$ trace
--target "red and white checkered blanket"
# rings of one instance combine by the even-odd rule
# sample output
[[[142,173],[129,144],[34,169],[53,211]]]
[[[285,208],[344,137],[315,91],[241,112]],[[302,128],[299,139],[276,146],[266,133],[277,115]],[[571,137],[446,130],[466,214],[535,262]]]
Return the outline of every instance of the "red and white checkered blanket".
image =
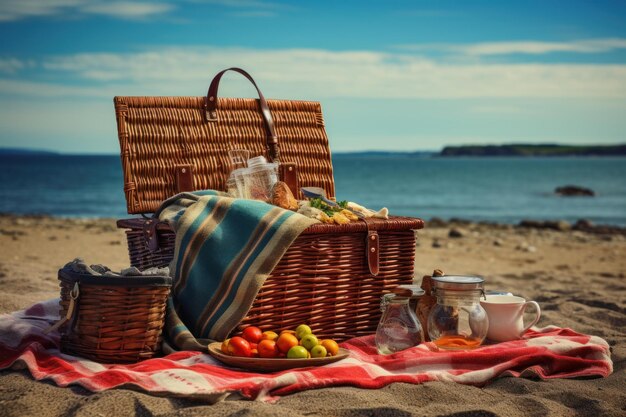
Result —
[[[63,354],[59,350],[59,336],[55,332],[45,336],[43,330],[58,319],[58,299],[34,305],[26,310],[0,316],[0,369],[22,369],[26,367],[36,380],[49,379],[59,386],[78,385],[95,392],[120,387],[130,387],[158,395],[197,397],[215,401],[231,396],[267,401],[273,401],[284,395],[309,389],[344,385],[365,388],[379,388],[394,382],[419,383],[430,381],[447,381],[481,386],[495,378],[506,376],[514,377],[564,378],[597,376],[606,377],[612,372],[609,346],[603,339],[552,326],[529,331],[522,340],[486,346],[470,351],[441,351],[430,342],[392,355],[377,355],[372,335],[345,341],[341,346],[351,351],[349,358],[321,367],[297,369],[267,374],[254,373],[226,367],[205,353],[185,351],[131,365],[106,365]]]

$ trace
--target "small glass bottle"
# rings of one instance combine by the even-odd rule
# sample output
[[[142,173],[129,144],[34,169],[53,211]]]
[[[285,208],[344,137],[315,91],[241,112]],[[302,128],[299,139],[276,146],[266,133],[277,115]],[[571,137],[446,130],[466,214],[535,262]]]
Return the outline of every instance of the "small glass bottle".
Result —
[[[384,295],[381,300],[381,309],[383,313],[376,332],[375,341],[377,349],[380,354],[389,354],[393,353],[416,346],[423,341],[423,332],[414,310],[410,307],[409,303],[410,297],[404,297],[392,293]]]
[[[489,324],[487,315],[480,303],[480,296],[484,296],[483,285],[484,279],[476,276],[454,276],[432,277],[434,294],[437,298],[437,303],[430,312],[428,319],[428,333],[431,340],[441,349],[456,350],[466,350],[479,347],[485,339]]]

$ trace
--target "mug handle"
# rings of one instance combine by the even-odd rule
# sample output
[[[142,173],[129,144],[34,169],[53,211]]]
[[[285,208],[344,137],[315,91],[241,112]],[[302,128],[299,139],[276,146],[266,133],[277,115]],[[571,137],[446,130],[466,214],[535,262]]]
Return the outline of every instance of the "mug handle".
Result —
[[[524,328],[522,334],[526,332],[527,330],[538,322],[541,316],[541,311],[540,307],[538,303],[534,301],[527,301],[525,304],[524,311],[524,313],[529,304],[530,305],[534,306],[536,311],[535,312],[536,316],[533,321]]]

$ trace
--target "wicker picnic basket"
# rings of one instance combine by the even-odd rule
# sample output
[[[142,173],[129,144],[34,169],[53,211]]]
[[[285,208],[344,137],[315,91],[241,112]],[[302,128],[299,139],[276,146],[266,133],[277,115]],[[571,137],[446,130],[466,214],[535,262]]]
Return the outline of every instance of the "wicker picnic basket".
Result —
[[[241,69],[230,68],[246,77],[257,90],[260,99],[217,98],[219,81],[227,69],[215,75],[206,97],[114,97],[128,212],[145,216],[118,221],[118,227],[126,229],[131,264],[141,269],[169,264],[173,254],[175,236],[170,226],[144,215],[158,209],[162,201],[179,192],[202,189],[226,190],[225,183],[231,168],[227,152],[232,149],[249,149],[253,155],[265,154],[269,160],[280,163],[281,177],[298,197],[300,186],[322,187],[330,198],[335,195],[331,158],[320,103],[307,101],[266,100],[251,76]],[[252,324],[265,329],[287,329],[308,322],[319,337],[330,337],[341,340],[373,333],[380,318],[380,296],[398,285],[413,283],[416,230],[423,227],[423,220],[407,217],[392,217],[388,220],[370,220],[341,225],[316,224],[305,230],[290,247],[263,285],[246,317],[236,330]]]
[[[59,271],[58,276],[61,288],[60,315],[66,319],[60,327],[61,339],[61,351],[105,363],[132,363],[152,357],[160,351],[164,321],[166,302],[171,286],[171,278],[166,276],[137,276],[125,277],[95,276],[76,272],[67,266]]]

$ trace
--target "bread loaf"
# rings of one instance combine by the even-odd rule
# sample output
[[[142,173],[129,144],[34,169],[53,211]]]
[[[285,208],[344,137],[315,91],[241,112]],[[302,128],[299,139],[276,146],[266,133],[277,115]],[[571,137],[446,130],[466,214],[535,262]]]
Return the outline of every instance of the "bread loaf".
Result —
[[[298,202],[294,197],[290,189],[285,182],[279,181],[275,183],[272,189],[272,197],[271,202],[272,204],[285,209],[294,211],[298,210]]]

